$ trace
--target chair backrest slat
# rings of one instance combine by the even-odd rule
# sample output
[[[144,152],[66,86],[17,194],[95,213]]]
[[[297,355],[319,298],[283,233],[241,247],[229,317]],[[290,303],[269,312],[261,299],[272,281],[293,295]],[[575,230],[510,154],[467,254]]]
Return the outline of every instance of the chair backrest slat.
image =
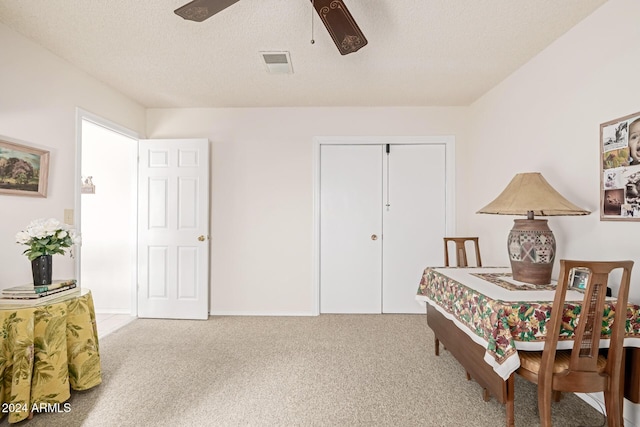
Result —
[[[457,267],[469,267],[465,243],[469,241],[473,243],[474,247],[477,268],[478,267],[482,266],[479,246],[478,237],[444,237],[444,253],[445,267],[450,267],[449,250],[449,242],[454,242],[455,246],[456,264]]]

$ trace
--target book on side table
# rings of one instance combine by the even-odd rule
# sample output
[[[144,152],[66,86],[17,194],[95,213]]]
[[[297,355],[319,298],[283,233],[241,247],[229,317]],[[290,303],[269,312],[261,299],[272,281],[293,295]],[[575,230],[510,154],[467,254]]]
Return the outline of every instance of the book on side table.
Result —
[[[49,302],[67,297],[71,294],[79,293],[80,289],[77,286],[77,282],[74,278],[69,280],[55,281],[51,284],[38,286],[31,285],[24,285],[7,288],[2,290],[0,298],[0,309],[7,306],[11,307],[21,305],[27,306],[36,305],[40,305],[45,302]]]

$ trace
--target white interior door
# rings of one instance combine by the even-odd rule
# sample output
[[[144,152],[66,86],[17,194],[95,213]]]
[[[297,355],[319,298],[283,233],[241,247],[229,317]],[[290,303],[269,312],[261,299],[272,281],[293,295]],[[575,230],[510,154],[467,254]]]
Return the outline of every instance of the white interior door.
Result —
[[[209,282],[209,141],[205,139],[183,139],[179,140],[140,140],[139,144],[138,281],[138,317],[196,319],[208,319]]]
[[[415,296],[422,273],[426,266],[441,265],[443,256],[442,240],[446,232],[446,175],[445,144],[413,145],[391,145],[388,160],[384,162],[385,172],[385,206],[383,210],[383,268],[382,289],[383,313],[424,313],[424,307],[416,303]]]
[[[381,313],[381,291],[380,287],[382,254],[382,157],[383,147],[374,145],[322,145],[321,149],[320,172],[320,313]]]

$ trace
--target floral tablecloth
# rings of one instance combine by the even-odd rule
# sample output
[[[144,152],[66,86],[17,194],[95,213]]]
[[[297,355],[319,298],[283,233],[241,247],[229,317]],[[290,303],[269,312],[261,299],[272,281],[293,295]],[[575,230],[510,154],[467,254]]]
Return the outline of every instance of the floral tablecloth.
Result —
[[[8,413],[8,423],[15,423],[27,418],[32,411],[37,410],[52,412],[73,410],[68,406],[61,405],[70,398],[70,388],[77,390],[86,390],[101,383],[101,372],[97,332],[93,302],[90,291],[85,290],[80,294],[67,300],[49,305],[34,307],[0,310],[0,418]]]
[[[416,297],[419,302],[428,302],[455,324],[475,341],[487,349],[484,358],[502,378],[507,379],[519,366],[518,350],[542,350],[547,332],[546,325],[550,317],[552,302],[555,291],[549,286],[536,287],[511,280],[509,268],[425,268]],[[567,292],[567,301],[577,301],[565,303],[559,348],[570,348],[577,317],[580,313],[582,294],[574,289]],[[640,305],[628,304],[625,345],[640,347]],[[607,299],[602,325],[602,342],[606,345],[611,334],[610,327],[616,307],[616,299]],[[496,281],[509,282],[509,286]]]

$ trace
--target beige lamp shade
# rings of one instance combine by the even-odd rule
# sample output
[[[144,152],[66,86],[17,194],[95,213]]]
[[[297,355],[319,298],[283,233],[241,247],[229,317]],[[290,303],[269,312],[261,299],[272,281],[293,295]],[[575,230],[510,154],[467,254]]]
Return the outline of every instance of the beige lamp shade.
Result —
[[[540,173],[536,172],[517,174],[499,196],[485,207],[481,209],[476,213],[515,215],[526,215],[531,211],[533,215],[544,216],[589,215],[590,211],[582,209],[570,202],[557,192],[545,179]]]

